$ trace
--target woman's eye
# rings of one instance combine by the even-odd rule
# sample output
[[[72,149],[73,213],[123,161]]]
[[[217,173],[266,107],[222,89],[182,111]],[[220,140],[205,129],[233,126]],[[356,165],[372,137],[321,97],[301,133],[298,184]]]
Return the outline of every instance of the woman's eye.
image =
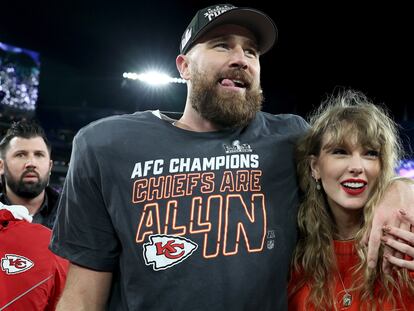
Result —
[[[335,148],[332,150],[332,154],[346,154],[346,151],[344,149],[340,148]]]
[[[368,150],[366,153],[367,156],[374,157],[379,157],[379,152],[375,150]]]

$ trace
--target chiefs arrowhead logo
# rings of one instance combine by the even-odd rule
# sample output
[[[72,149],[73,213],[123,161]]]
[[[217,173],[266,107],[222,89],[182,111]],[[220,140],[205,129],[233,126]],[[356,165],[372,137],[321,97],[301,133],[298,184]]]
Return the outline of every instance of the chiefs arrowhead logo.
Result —
[[[19,255],[11,254],[5,254],[5,255],[1,260],[1,270],[5,272],[9,275],[21,273],[26,271],[30,269],[34,266],[33,262],[27,258]]]
[[[154,271],[167,269],[181,262],[190,256],[199,246],[191,240],[181,237],[165,235],[151,235],[149,238],[150,242],[143,244],[143,255],[146,265],[152,265]]]

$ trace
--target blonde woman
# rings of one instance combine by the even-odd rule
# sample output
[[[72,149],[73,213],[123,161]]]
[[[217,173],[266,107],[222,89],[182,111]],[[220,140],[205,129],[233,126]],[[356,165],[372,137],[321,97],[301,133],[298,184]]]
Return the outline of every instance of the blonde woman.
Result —
[[[408,269],[393,268],[390,274],[383,272],[379,262],[375,270],[367,267],[367,247],[361,242],[372,220],[374,209],[386,187],[395,175],[394,169],[399,157],[401,149],[395,124],[383,109],[371,103],[363,94],[350,90],[331,98],[328,102],[320,107],[311,120],[311,129],[304,139],[298,144],[298,170],[301,188],[304,192],[304,199],[300,207],[298,218],[300,237],[292,262],[292,276],[289,287],[289,310],[414,310],[414,283],[409,274],[409,269],[414,270],[414,263],[410,257],[398,258],[387,255],[387,260],[394,265]],[[384,243],[408,255],[414,255],[414,249],[409,242],[414,240],[414,233],[390,227],[383,227],[387,234],[383,239]],[[414,220],[401,209],[400,216],[406,223]]]

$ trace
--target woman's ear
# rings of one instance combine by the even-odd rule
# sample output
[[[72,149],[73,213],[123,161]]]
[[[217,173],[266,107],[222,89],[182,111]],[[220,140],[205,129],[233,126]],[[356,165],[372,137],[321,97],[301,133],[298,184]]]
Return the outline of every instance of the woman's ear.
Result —
[[[320,178],[320,173],[319,168],[318,157],[311,155],[310,158],[310,166],[313,178],[318,181]]]

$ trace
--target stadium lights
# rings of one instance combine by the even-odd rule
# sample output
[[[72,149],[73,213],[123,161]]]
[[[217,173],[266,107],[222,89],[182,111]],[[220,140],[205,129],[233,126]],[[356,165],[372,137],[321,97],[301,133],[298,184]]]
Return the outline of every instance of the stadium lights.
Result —
[[[123,78],[135,80],[139,80],[143,82],[154,86],[158,86],[165,85],[171,83],[181,83],[185,84],[186,82],[184,79],[171,77],[164,73],[156,71],[148,71],[150,72],[139,73],[127,72],[123,73]]]

